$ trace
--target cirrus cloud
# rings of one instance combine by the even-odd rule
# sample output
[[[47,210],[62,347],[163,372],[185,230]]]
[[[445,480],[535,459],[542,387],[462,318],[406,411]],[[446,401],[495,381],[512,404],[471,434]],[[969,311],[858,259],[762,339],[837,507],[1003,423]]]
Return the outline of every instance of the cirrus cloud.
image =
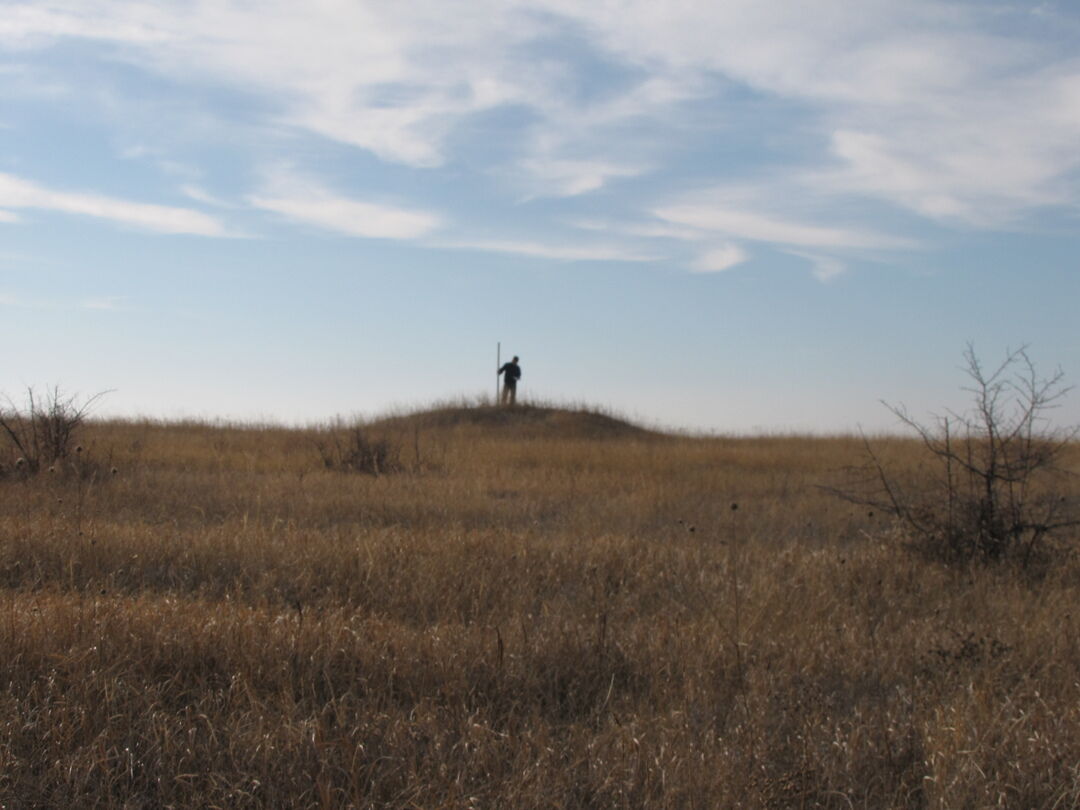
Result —
[[[441,218],[434,213],[359,200],[330,191],[316,181],[302,177],[288,170],[273,171],[263,191],[249,196],[248,201],[252,207],[272,212],[290,220],[349,236],[391,239],[415,239],[436,230],[441,224]]]
[[[10,174],[0,173],[0,205],[17,209],[27,208],[53,211],[102,219],[163,234],[183,234],[207,236],[227,236],[227,230],[220,221],[204,213],[191,209],[137,202],[93,193],[76,192],[52,189]]]
[[[706,251],[691,265],[693,271],[701,273],[723,272],[745,262],[749,257],[745,250],[735,244],[728,244]]]
[[[34,71],[33,54],[77,41],[80,56],[194,91],[208,87],[255,100],[246,124],[256,131],[325,139],[365,150],[387,165],[478,169],[502,178],[514,194],[576,201],[621,179],[649,174],[651,198],[632,198],[636,216],[652,210],[669,225],[698,228],[707,234],[807,248],[897,246],[883,228],[851,227],[841,213],[867,198],[936,224],[984,227],[1021,226],[1047,206],[1080,206],[1080,61],[1075,56],[1080,27],[1066,5],[926,0],[823,0],[801,10],[779,0],[674,0],[661,4],[646,0],[470,0],[449,10],[436,0],[411,3],[271,0],[254,8],[242,0],[203,3],[105,0],[6,3],[0,26],[0,48],[19,53],[23,70]],[[779,154],[753,155],[758,168],[785,170],[816,194],[818,206],[808,219],[782,209],[792,184],[763,185],[766,205],[696,207],[655,202],[674,189],[688,189],[687,154],[702,188],[729,181],[743,155],[748,131],[758,136],[764,109],[774,111],[768,132],[799,133],[797,149],[777,137]],[[348,196],[296,198],[259,192],[249,198],[258,207],[345,233],[411,238],[437,228],[438,218],[406,205],[392,211]],[[167,212],[118,208],[98,202],[95,208],[118,218],[165,222]],[[481,130],[500,148],[475,155],[461,144]],[[172,214],[183,232],[212,228],[205,220]],[[207,114],[227,119],[245,106],[224,105]],[[493,135],[482,128],[487,116],[503,117]],[[41,72],[53,84],[65,77],[57,66]],[[118,119],[123,117],[123,93],[113,93]],[[81,88],[82,75],[67,80]]]
[[[453,241],[442,241],[433,246],[442,248],[502,253],[562,261],[608,261],[653,262],[658,260],[658,256],[616,245],[584,243],[551,243],[534,241],[487,239],[465,239]]]
[[[656,208],[652,213],[660,219],[678,226],[684,226],[706,232],[755,241],[796,246],[846,248],[893,248],[905,245],[903,241],[890,236],[862,229],[811,224],[727,204],[685,202]]]

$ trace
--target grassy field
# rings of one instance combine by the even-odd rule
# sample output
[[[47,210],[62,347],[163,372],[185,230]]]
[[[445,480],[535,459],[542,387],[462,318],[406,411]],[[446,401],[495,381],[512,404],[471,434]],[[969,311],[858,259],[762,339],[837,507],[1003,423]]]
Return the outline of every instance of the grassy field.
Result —
[[[967,807],[1063,808],[1080,806],[1080,558],[1066,550],[1034,572],[1006,566],[947,568],[912,555],[887,519],[823,493],[838,469],[861,460],[861,442],[851,438],[699,438],[663,436],[590,413],[450,408],[386,420],[371,430],[398,449],[398,468],[376,476],[326,468],[316,447],[329,431],[128,422],[86,424],[79,455],[30,477],[11,468],[0,481],[0,807],[326,807],[462,808]],[[914,470],[919,445],[894,438],[879,443],[890,456]]]

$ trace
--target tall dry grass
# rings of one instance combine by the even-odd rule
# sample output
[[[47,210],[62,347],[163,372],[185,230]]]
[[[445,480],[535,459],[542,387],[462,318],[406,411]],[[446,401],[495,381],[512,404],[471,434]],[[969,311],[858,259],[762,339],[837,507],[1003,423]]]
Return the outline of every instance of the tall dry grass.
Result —
[[[0,805],[7,807],[686,807],[1070,807],[1080,805],[1080,561],[1067,550],[1034,574],[1003,567],[958,569],[929,564],[906,552],[893,526],[820,491],[834,471],[859,459],[860,442],[849,438],[691,439],[617,429],[572,416],[491,423],[470,414],[459,419],[391,420],[373,429],[401,443],[405,471],[376,477],[325,470],[314,448],[315,431],[150,423],[90,424],[83,454],[52,472],[0,480]],[[892,439],[889,453],[914,464],[918,445]]]

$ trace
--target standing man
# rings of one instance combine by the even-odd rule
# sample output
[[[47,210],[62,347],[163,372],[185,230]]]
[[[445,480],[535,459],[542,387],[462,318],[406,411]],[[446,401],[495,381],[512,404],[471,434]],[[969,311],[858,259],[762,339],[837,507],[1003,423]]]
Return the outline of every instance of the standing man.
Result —
[[[501,400],[502,404],[514,405],[516,402],[516,388],[517,382],[522,376],[521,369],[518,363],[519,358],[515,355],[512,360],[501,367],[497,373],[503,375],[503,384]]]

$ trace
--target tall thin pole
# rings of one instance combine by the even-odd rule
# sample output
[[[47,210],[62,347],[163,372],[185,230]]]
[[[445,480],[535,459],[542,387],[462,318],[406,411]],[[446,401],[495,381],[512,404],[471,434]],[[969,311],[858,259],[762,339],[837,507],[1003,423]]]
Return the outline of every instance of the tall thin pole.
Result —
[[[500,399],[501,389],[500,391],[501,378],[497,370],[501,368],[501,342],[497,342],[497,365],[496,388],[496,395],[495,404],[497,407],[500,403]]]

